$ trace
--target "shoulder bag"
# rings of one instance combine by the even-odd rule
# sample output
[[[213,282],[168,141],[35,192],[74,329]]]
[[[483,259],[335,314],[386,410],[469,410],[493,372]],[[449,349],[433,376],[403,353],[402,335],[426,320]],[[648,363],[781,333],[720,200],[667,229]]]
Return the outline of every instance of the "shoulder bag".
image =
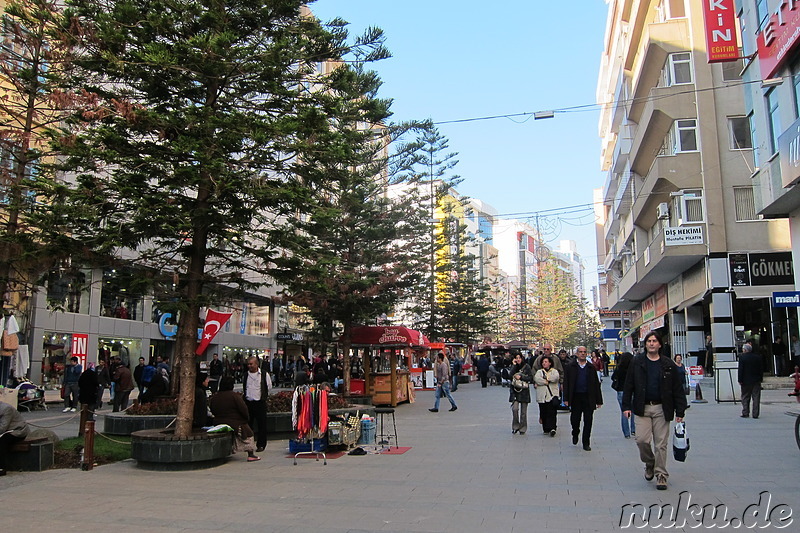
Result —
[[[556,407],[560,407],[561,404],[561,400],[559,396],[552,393],[552,391],[550,388],[550,384],[548,380],[547,381],[547,376],[544,370],[542,370],[544,378],[547,383],[546,383],[548,390],[552,396],[551,400],[550,401],[551,404]]]

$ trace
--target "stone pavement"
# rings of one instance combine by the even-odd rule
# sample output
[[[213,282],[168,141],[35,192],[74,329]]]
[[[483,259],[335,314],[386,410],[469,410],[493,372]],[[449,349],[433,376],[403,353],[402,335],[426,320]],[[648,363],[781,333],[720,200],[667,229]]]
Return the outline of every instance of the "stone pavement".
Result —
[[[603,384],[606,405],[596,413],[591,453],[571,444],[567,414],[559,414],[559,434],[554,438],[541,434],[536,404],[531,406],[528,435],[511,435],[508,390],[500,387],[481,388],[478,382],[460,386],[454,395],[460,409],[430,413],[434,392],[418,391],[416,403],[397,407],[399,445],[413,447],[403,455],[344,456],[324,463],[302,458],[295,467],[283,441],[271,441],[260,462],[246,464],[243,453],[234,456],[224,466],[202,471],[168,473],[139,470],[132,461],[98,467],[92,471],[56,470],[40,473],[12,473],[0,480],[3,530],[114,532],[240,531],[407,532],[544,531],[551,532],[618,531],[624,504],[678,505],[682,490],[694,505],[727,505],[728,518],[739,516],[767,490],[771,495],[770,508],[783,504],[792,510],[791,521],[782,531],[798,531],[800,507],[797,478],[800,454],[794,439],[794,419],[785,413],[800,407],[784,390],[764,391],[761,419],[739,419],[740,407],[734,404],[693,404],[686,417],[692,447],[684,464],[669,458],[670,490],[657,492],[653,483],[644,480],[634,441],[622,438],[615,394],[607,378]],[[656,530],[652,523],[639,530]],[[671,530],[691,531],[689,525]]]

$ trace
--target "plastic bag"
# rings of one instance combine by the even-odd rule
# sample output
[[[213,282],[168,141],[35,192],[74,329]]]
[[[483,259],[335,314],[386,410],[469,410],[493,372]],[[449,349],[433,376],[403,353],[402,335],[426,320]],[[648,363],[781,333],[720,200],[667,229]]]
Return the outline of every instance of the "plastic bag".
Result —
[[[675,460],[682,462],[685,461],[687,453],[690,447],[689,439],[686,432],[685,422],[679,422],[675,424],[673,436],[673,452]]]

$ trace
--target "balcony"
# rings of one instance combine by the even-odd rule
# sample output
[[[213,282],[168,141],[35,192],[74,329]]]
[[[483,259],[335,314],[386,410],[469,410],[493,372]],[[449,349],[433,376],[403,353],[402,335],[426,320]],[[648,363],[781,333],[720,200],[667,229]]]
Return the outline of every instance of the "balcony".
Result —
[[[648,228],[654,223],[656,216],[656,205],[661,202],[668,202],[670,198],[670,192],[688,188],[702,188],[701,163],[700,152],[687,152],[668,156],[657,157],[647,174],[643,185],[636,197],[633,207],[634,220],[639,227]]]

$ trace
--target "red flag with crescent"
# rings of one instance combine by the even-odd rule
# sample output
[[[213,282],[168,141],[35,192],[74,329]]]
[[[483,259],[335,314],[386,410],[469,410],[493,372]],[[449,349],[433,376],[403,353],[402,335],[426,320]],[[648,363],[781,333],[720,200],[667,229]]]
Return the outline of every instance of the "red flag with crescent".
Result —
[[[209,308],[207,312],[200,342],[196,350],[196,355],[202,355],[208,346],[232,315],[232,313],[223,313],[215,311]]]

